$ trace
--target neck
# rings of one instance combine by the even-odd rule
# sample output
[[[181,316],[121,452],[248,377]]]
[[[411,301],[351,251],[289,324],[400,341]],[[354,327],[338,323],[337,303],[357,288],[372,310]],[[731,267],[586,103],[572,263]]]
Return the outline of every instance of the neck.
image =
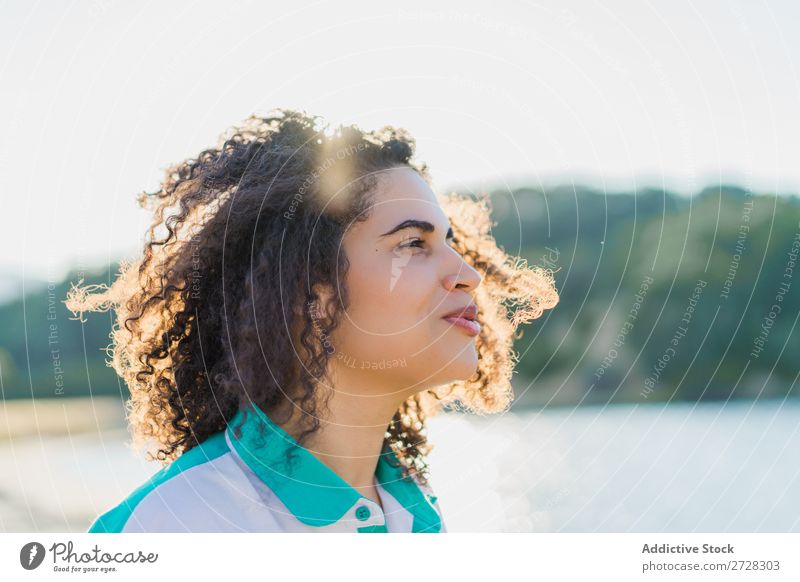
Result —
[[[360,493],[381,505],[373,482],[386,431],[395,413],[409,395],[407,391],[398,391],[397,387],[379,387],[374,376],[361,377],[339,372],[334,386],[321,385],[316,389],[328,393],[332,390],[325,408],[320,415],[320,428],[308,437],[304,445],[311,453]],[[296,413],[284,429],[296,438],[299,433],[298,416]]]

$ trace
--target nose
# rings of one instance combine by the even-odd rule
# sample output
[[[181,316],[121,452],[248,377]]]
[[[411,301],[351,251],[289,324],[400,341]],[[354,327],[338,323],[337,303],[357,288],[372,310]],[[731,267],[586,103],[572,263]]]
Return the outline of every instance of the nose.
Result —
[[[458,260],[455,267],[455,271],[445,276],[443,283],[444,287],[449,291],[460,290],[471,292],[479,286],[482,281],[482,275],[458,255]]]

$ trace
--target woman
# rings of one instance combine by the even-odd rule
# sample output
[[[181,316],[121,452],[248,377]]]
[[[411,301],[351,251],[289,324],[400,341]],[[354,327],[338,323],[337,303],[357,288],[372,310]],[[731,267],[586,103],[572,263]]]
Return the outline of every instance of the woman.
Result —
[[[405,131],[388,126],[369,133],[351,125],[331,131],[316,118],[293,110],[278,110],[268,117],[253,117],[221,138],[219,146],[170,168],[158,192],[141,194],[139,202],[155,212],[141,260],[123,265],[113,286],[73,287],[66,303],[73,313],[116,309],[112,364],[131,389],[128,414],[136,445],[148,444],[148,455],[167,466],[92,523],[89,532],[259,531],[326,532],[445,532],[446,528],[428,477],[425,419],[447,404],[479,413],[504,411],[512,399],[513,336],[518,325],[536,318],[559,301],[550,272],[505,255],[490,236],[488,201],[435,196],[426,165],[412,161],[415,142]]]

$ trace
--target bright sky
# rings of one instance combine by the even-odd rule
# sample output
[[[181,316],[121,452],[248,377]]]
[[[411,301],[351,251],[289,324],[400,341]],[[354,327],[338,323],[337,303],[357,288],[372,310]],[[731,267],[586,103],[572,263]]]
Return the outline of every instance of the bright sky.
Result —
[[[356,123],[368,130],[388,123],[405,127],[418,139],[418,156],[428,162],[439,189],[457,189],[574,181],[611,189],[663,185],[688,194],[718,181],[732,181],[766,192],[800,191],[800,74],[799,3],[794,1],[618,2],[468,2],[299,2],[279,3],[81,1],[36,3],[18,0],[0,8],[0,193],[0,275],[59,278],[71,266],[101,264],[138,251],[149,216],[134,203],[137,192],[157,186],[163,168],[214,144],[218,133],[252,113],[265,113],[273,107],[291,107],[322,115],[332,123]]]

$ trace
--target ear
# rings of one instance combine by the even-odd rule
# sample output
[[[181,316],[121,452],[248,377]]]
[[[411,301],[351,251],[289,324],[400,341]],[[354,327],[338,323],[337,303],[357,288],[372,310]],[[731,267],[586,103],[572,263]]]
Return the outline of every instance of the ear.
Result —
[[[317,294],[318,298],[316,302],[317,308],[316,317],[323,321],[331,319],[335,308],[333,304],[334,300],[334,294],[333,290],[329,285],[315,284],[313,287]]]
[[[299,316],[309,315],[313,318],[322,321],[330,318],[333,312],[333,308],[334,294],[329,285],[314,284],[313,288],[315,292],[317,299],[313,301],[306,301],[303,305],[295,307],[295,315]]]

